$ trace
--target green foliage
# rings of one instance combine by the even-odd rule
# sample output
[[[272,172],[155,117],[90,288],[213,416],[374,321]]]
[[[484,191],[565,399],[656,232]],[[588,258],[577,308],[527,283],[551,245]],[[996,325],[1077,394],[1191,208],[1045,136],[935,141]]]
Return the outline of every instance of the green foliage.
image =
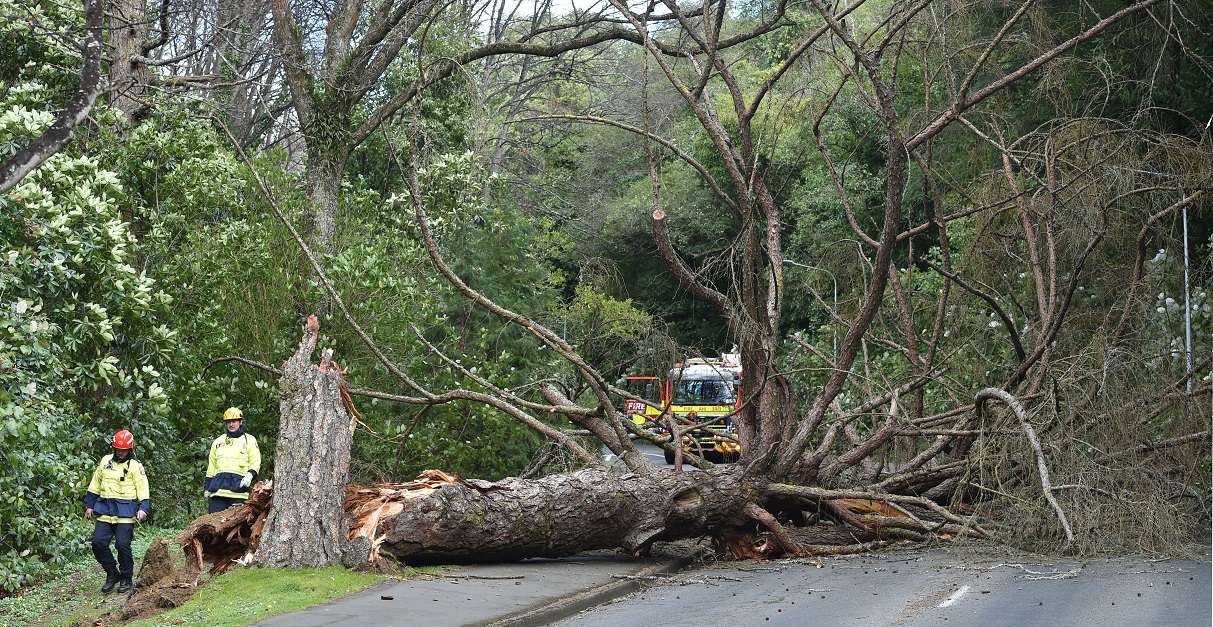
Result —
[[[44,33],[81,33],[84,21],[80,5],[60,4],[46,0],[0,0],[0,14],[6,19],[0,20],[0,85],[27,91],[34,89],[41,91],[40,99],[26,102],[31,108],[51,113],[64,106],[71,97],[79,82],[80,52],[67,37],[47,37]],[[10,92],[6,98],[18,97]]]
[[[121,427],[136,431],[139,455],[153,454],[160,442],[156,428],[170,407],[161,373],[175,347],[175,334],[162,322],[172,298],[134,266],[137,245],[117,208],[122,189],[113,173],[100,168],[94,159],[59,154],[0,198],[0,232],[5,248],[0,266],[0,328],[5,336],[0,341],[0,450],[9,451],[2,472],[9,502],[0,511],[1,547],[0,588],[10,591],[63,564],[66,557],[84,544],[69,523],[80,515],[80,500],[93,460],[106,451],[105,438]],[[0,121],[0,137],[11,138],[10,126],[22,126],[25,116],[9,116]]]
[[[295,251],[283,227],[264,219],[246,169],[238,164],[209,125],[182,110],[168,109],[119,139],[99,130],[73,149],[89,149],[99,157],[86,158],[64,153],[51,159],[0,200],[2,204],[0,290],[4,342],[0,352],[0,414],[7,425],[0,435],[11,458],[1,473],[21,507],[0,508],[4,548],[0,586],[10,590],[47,574],[67,556],[84,548],[85,534],[65,522],[80,516],[80,500],[92,463],[107,451],[106,438],[121,427],[136,433],[137,453],[150,470],[153,516],[162,524],[184,524],[206,509],[200,494],[207,443],[222,430],[217,418],[226,405],[240,405],[249,418],[246,427],[265,443],[264,475],[271,471],[277,400],[272,379],[227,362],[205,369],[217,356],[239,355],[274,364],[297,338]],[[0,107],[0,145],[17,145],[49,124],[50,115],[20,109],[21,99],[39,88],[10,90],[11,106]],[[270,184],[281,188],[297,185],[271,153],[259,161]],[[297,209],[299,194],[279,195],[287,210]],[[100,162],[121,164],[115,172],[97,166]]]
[[[60,392],[70,388],[61,355],[51,349],[51,331],[47,318],[34,310],[39,307],[22,298],[9,301],[16,278],[10,260],[0,271],[0,330],[0,448],[5,453],[0,480],[7,487],[0,503],[0,591],[14,591],[57,569],[84,548],[85,538],[75,527],[81,513],[79,499],[83,489],[83,471],[89,463],[88,454],[76,442],[99,439],[97,431],[79,432],[71,403],[59,401]]]
[[[3,135],[0,139],[0,155],[7,159],[15,154],[53,123],[54,116],[51,112],[30,108],[26,102],[49,92],[39,84],[24,84],[13,90],[13,97],[10,107],[0,113],[0,124],[3,130]]]
[[[474,374],[504,388],[519,387],[544,370],[556,373],[558,361],[528,334],[473,305],[432,272],[409,213],[407,197],[382,203],[373,192],[352,190],[346,195],[356,237],[344,243],[344,251],[332,260],[333,276],[358,319],[375,319],[375,341],[400,356],[429,354],[421,339],[434,344]],[[506,208],[482,205],[479,195],[486,178],[473,154],[437,155],[419,175],[430,226],[453,271],[498,304],[518,311],[545,311],[555,306],[560,276],[552,270],[549,258],[560,255],[567,245],[545,222],[529,220]],[[365,421],[379,438],[356,439],[356,480],[409,479],[425,468],[439,467],[460,475],[496,478],[520,473],[543,444],[540,437],[511,417],[480,403],[456,403],[423,410],[374,402],[362,408]],[[332,321],[333,340],[352,368],[347,376],[385,389],[397,385],[338,320]],[[432,356],[407,360],[409,373],[435,391],[460,388],[486,393],[481,383]]]
[[[93,624],[97,616],[121,604],[125,597],[121,595],[105,595],[98,590],[105,575],[89,551],[77,551],[68,561],[55,571],[53,578],[22,589],[15,594],[0,599],[0,627],[24,627],[30,625],[45,627],[71,627],[81,624]],[[149,546],[156,537],[172,538],[179,530],[154,527],[145,523],[138,528],[132,543],[132,549],[137,565]],[[80,518],[70,525],[72,534],[85,538],[91,537],[93,523]]]
[[[297,310],[302,285],[298,277],[298,253],[284,226],[270,215],[247,167],[238,161],[211,125],[182,108],[166,107],[121,140],[104,143],[113,162],[123,164],[119,174],[129,192],[130,222],[140,233],[141,262],[158,276],[175,303],[166,324],[178,340],[165,376],[172,412],[158,427],[172,439],[164,454],[147,461],[158,481],[153,482],[153,499],[166,505],[159,509],[160,523],[183,525],[206,509],[201,497],[206,447],[223,430],[218,418],[226,406],[240,405],[246,417],[246,428],[262,442],[263,476],[272,472],[273,444],[277,431],[277,399],[275,378],[230,361],[213,363],[216,359],[234,355],[274,365],[292,350],[303,317]],[[299,179],[283,170],[281,153],[266,153],[254,163],[286,211],[296,216],[301,213]]]

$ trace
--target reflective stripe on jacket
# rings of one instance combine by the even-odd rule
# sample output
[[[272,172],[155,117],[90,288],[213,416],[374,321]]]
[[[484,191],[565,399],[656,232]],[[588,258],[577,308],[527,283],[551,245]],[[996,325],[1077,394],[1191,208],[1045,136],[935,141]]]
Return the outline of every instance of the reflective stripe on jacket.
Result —
[[[123,461],[117,461],[111,453],[104,457],[93,473],[90,483],[84,498],[84,507],[93,509],[99,521],[111,523],[134,523],[138,511],[150,512],[150,491],[145,469],[141,462],[132,456]]]
[[[211,492],[216,496],[230,498],[246,498],[252,487],[241,488],[240,483],[246,473],[250,471],[254,472],[254,482],[260,469],[261,457],[256,438],[246,433],[234,439],[225,434],[217,438],[210,447],[208,465],[204,489]]]

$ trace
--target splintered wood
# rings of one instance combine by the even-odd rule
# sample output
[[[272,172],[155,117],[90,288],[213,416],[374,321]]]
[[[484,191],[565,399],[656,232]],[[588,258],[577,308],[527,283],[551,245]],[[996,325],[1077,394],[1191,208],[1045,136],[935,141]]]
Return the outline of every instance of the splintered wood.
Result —
[[[227,571],[236,565],[248,565],[256,552],[272,499],[273,486],[271,481],[258,482],[244,504],[198,518],[173,540],[183,548],[187,559],[186,570],[196,583],[207,563],[211,564],[209,573],[216,574]],[[407,501],[428,497],[442,486],[455,483],[467,484],[453,475],[437,470],[426,470],[417,480],[398,484],[381,484],[371,487],[347,485],[343,507],[352,520],[347,540],[365,537],[371,542],[371,561],[379,558],[378,549],[387,531],[380,526],[405,509]]]
[[[456,483],[465,483],[453,475],[437,470],[428,470],[423,472],[420,478],[411,482],[399,484],[381,484],[371,487],[353,485],[347,486],[344,504],[344,510],[353,517],[348,537],[349,541],[359,537],[368,538],[371,542],[370,562],[380,558],[379,549],[386,535],[386,530],[380,531],[380,524],[404,510],[406,501],[428,497],[441,486]]]

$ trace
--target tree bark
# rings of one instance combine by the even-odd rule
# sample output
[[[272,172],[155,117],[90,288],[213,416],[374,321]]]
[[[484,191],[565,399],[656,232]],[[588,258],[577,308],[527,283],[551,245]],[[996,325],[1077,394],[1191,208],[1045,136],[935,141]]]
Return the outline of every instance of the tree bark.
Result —
[[[738,465],[693,472],[654,468],[644,474],[599,466],[536,480],[509,478],[496,482],[463,479],[432,469],[413,482],[366,487],[349,484],[344,491],[344,531],[343,563],[348,566],[382,559],[411,565],[504,562],[536,557],[556,558],[601,549],[618,549],[641,555],[655,542],[711,536],[717,548],[746,559],[839,551],[823,544],[860,543],[879,538],[911,538],[919,540],[936,533],[986,537],[986,532],[970,521],[922,498],[853,490],[830,490],[770,483],[747,477]],[[214,574],[251,560],[265,564],[261,543],[273,541],[266,511],[273,503],[280,519],[283,508],[299,509],[299,503],[277,493],[277,480],[258,483],[249,501],[236,508],[202,517],[176,537],[188,557],[187,570],[195,581],[208,562]],[[767,508],[779,502],[797,509],[826,509],[843,523],[834,534],[819,528],[793,535]]]
[[[662,469],[646,475],[597,467],[565,475],[553,475],[538,480],[506,479],[498,482],[462,481],[442,486],[427,497],[412,500],[398,513],[384,520],[375,541],[378,553],[409,564],[511,561],[531,557],[564,557],[590,550],[619,548],[634,553],[645,551],[653,542],[703,536],[716,529],[740,527],[746,521],[739,473],[729,469],[710,472],[677,472]]]
[[[130,127],[135,127],[142,112],[148,107],[148,87],[151,82],[151,72],[144,58],[143,46],[148,40],[148,13],[146,0],[114,0],[110,17],[110,44],[113,50],[109,66],[109,83],[114,92],[110,100],[110,105],[123,112]]]
[[[275,454],[274,489],[275,493],[255,560],[259,565],[297,568],[341,565],[349,524],[343,510],[352,439],[352,421],[341,400],[342,374],[326,350],[319,365],[312,365],[311,356],[317,343],[318,323],[313,315],[308,321],[303,338],[295,354],[285,363],[279,384],[281,423]]]

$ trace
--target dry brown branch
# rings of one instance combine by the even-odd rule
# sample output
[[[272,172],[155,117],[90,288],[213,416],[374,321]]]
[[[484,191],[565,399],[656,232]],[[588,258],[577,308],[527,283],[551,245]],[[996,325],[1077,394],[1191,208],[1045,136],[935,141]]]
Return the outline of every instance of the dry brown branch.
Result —
[[[1153,452],[1181,445],[1198,442],[1203,443],[1207,448],[1210,444],[1210,440],[1213,431],[1207,430],[1199,432],[1180,436],[1156,442],[1147,443],[1128,449],[1112,452],[1097,458],[1098,463],[1107,463],[1119,458]]]
[[[784,484],[772,484],[766,489],[769,496],[792,497],[823,503],[843,503],[837,506],[851,511],[845,504],[854,504],[858,509],[901,513],[896,506],[913,506],[931,512],[940,519],[972,530],[973,535],[980,537],[989,537],[988,533],[970,519],[960,516],[925,497],[889,494],[860,489],[850,490],[833,490],[815,487]],[[874,501],[886,504],[893,509],[874,509],[882,506],[868,505]],[[922,525],[922,531],[929,531],[928,526]]]
[[[753,518],[765,527],[778,542],[783,555],[792,556],[798,556],[802,554],[796,542],[790,537],[784,528],[767,510],[752,503],[748,503],[745,507],[745,513]]]

